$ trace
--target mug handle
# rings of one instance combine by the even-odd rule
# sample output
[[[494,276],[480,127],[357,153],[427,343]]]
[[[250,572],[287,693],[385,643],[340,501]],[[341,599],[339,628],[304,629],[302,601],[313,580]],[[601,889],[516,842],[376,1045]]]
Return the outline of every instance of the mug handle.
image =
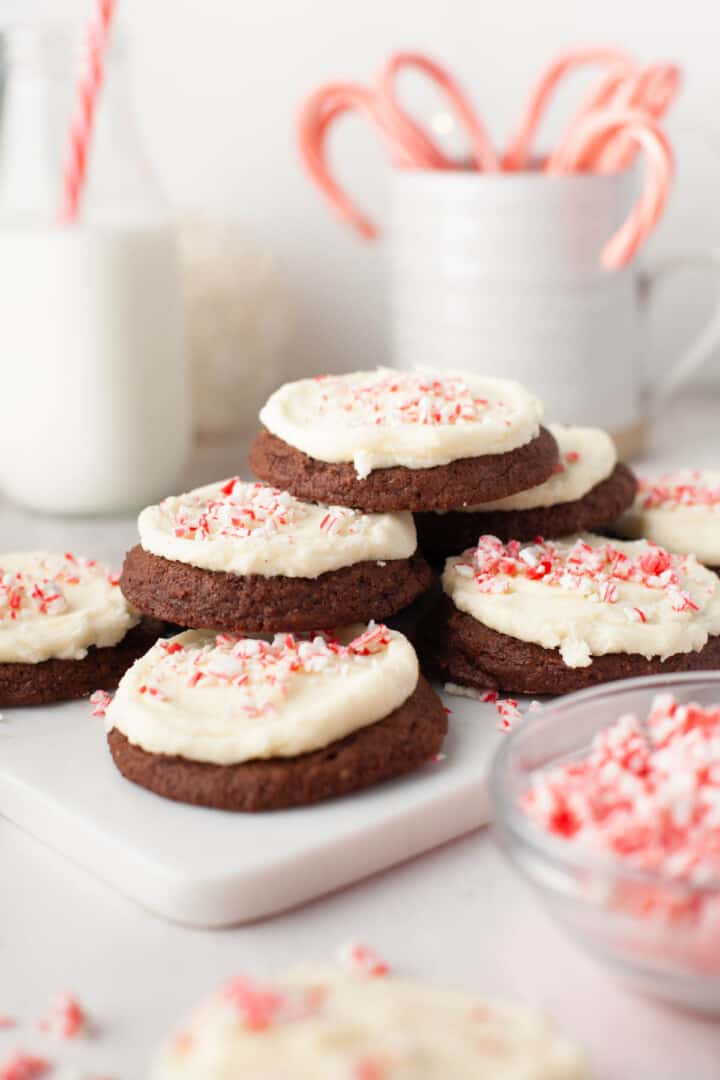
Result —
[[[640,298],[646,306],[651,303],[656,287],[670,277],[689,269],[701,270],[715,279],[715,293],[712,310],[708,318],[656,388],[652,389],[646,388],[648,412],[652,416],[665,404],[672,393],[688,380],[720,346],[720,255],[709,251],[697,254],[673,256],[663,260],[649,271],[641,271],[639,277]]]

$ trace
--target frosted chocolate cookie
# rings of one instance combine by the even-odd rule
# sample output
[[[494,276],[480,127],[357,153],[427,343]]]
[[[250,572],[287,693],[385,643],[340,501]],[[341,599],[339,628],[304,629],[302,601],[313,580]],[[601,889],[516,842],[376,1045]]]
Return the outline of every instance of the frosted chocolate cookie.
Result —
[[[302,498],[360,508],[367,511],[446,510],[506,496],[548,480],[558,460],[557,445],[548,431],[541,427],[542,404],[518,383],[461,372],[404,372],[382,369],[345,375],[320,377],[286,384],[272,395],[259,414],[265,430],[258,435],[250,451],[250,465],[257,476]]]
[[[589,535],[523,545],[516,541],[505,544],[495,537],[481,537],[477,547],[447,561],[443,577],[444,601],[423,626],[420,646],[428,670],[455,684],[481,689],[492,688],[528,694],[563,693],[619,678],[680,671],[714,669],[720,665],[720,580],[693,557],[672,555],[650,542],[609,542],[604,538]]]
[[[267,485],[234,478],[167,499],[142,511],[138,523],[141,543],[127,553],[121,577],[122,589],[138,610],[180,626],[254,632],[297,631],[386,618],[412,603],[431,583],[430,569],[416,551],[416,533],[411,513],[367,514],[341,507],[306,503]]]
[[[245,1077],[261,1080],[316,1080],[335,1077],[350,1080],[543,1080],[582,1080],[587,1074],[581,1054],[545,1017],[535,1011],[386,974],[371,975],[331,966],[302,967],[267,982],[240,976],[229,981],[194,1013],[158,1055],[150,1070],[150,1080],[222,1080]]]
[[[633,505],[614,526],[619,535],[630,538],[645,537],[674,552],[692,554],[701,562],[720,572],[720,471],[700,470],[683,470],[656,477],[640,477],[637,496]]]
[[[447,730],[447,718],[439,698],[419,674],[416,652],[403,636],[381,625],[351,628],[339,638],[317,633],[302,639],[283,633],[270,640],[192,631],[159,642],[126,673],[107,712],[108,741],[115,764],[128,779],[166,798],[225,810],[258,811],[297,806],[348,793],[415,769],[432,759],[440,749]]]
[[[113,688],[123,673],[156,639],[151,626],[140,625],[140,615],[129,606],[118,585],[118,578],[103,564],[68,553],[63,555],[42,552],[0,554],[0,706],[36,705],[83,697],[98,688]]]
[[[474,545],[480,535],[494,535],[503,540],[529,540],[539,536],[554,538],[585,531],[597,531],[611,523],[631,505],[636,491],[636,480],[630,469],[618,462],[615,446],[609,435],[600,429],[551,425],[550,430],[558,445],[560,458],[551,477],[542,484],[499,500],[450,512],[417,514],[418,545],[431,560],[459,553]]]

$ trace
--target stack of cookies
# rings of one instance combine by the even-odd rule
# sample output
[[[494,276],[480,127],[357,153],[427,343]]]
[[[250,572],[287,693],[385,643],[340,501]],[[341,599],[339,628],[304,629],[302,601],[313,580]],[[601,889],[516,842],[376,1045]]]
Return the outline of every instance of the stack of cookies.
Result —
[[[637,485],[632,472],[618,462],[611,438],[595,428],[542,427],[543,403],[517,383],[461,373],[376,371],[287,383],[272,395],[260,413],[263,429],[251,447],[250,463],[257,480],[226,479],[145,509],[139,517],[140,543],[127,554],[120,583],[134,609],[186,631],[155,646],[126,676],[108,712],[112,756],[125,776],[169,798],[231,809],[255,810],[298,805],[354,790],[417,767],[438,754],[446,729],[445,711],[421,675],[412,645],[385,623],[430,594],[417,639],[425,672],[467,690],[554,693],[628,675],[715,665],[720,654],[720,582],[691,557],[671,555],[652,543],[612,541],[596,535],[632,507]],[[442,589],[429,591],[443,558]]]
[[[128,672],[107,712],[111,753],[124,776],[166,797],[228,809],[255,810],[300,805],[357,789],[420,766],[438,754],[447,728],[446,710],[420,674],[417,657],[407,638],[384,623],[413,604],[433,583],[431,568],[418,551],[413,511],[436,512],[503,496],[551,477],[559,456],[554,438],[540,426],[541,404],[518,385],[488,379],[407,375],[384,371],[308,380],[282,387],[261,414],[266,429],[252,446],[251,463],[259,481],[224,480],[144,509],[139,518],[140,543],[126,555],[120,584],[135,609],[186,631],[159,643]]]
[[[123,590],[137,608],[187,630],[158,644],[126,675],[108,712],[110,749],[124,776],[166,797],[213,807],[249,811],[302,805],[355,790],[421,766],[439,753],[447,728],[446,714],[436,694],[420,675],[417,657],[408,640],[381,622],[412,602],[430,586],[432,574],[425,560],[417,554],[415,527],[410,513],[367,513],[341,506],[307,502],[268,484],[232,478],[146,508],[139,517],[140,544],[127,553],[121,579]]]
[[[383,624],[428,591],[434,575],[419,553],[412,509],[442,509],[458,499],[503,496],[526,481],[547,478],[557,459],[556,443],[538,426],[539,406],[530,395],[511,385],[484,383],[472,392],[461,380],[405,379],[392,390],[393,373],[383,372],[343,379],[313,380],[282,389],[267,405],[271,411],[278,395],[317,390],[331,404],[326,419],[309,404],[305,427],[331,447],[344,437],[366,467],[345,462],[305,469],[301,453],[288,444],[282,473],[271,468],[277,451],[262,444],[271,437],[265,432],[253,447],[252,462],[260,481],[224,480],[144,509],[139,518],[140,543],[126,555],[121,588],[136,609],[187,631],[158,645],[127,674],[108,712],[110,748],[125,776],[167,797],[229,809],[255,810],[305,804],[406,772],[432,759],[440,750],[447,726],[445,709],[419,673],[417,657],[406,638]],[[429,447],[420,426],[449,428],[451,446]],[[381,403],[390,394],[408,417],[398,426],[390,408],[386,422]],[[348,387],[352,398],[368,405],[348,410]],[[431,405],[427,424],[419,416],[427,407]],[[498,400],[502,390],[513,404]]]
[[[678,537],[671,553],[647,538],[630,544],[603,538],[619,517],[623,528],[633,530],[636,478],[618,459],[612,439],[600,429],[541,425],[542,404],[519,385],[462,373],[405,374],[382,371],[287,384],[271,397],[260,415],[265,428],[250,452],[256,474],[307,498],[322,496],[369,509],[413,510],[421,550],[432,563],[445,559],[441,594],[424,618],[418,643],[425,673],[472,692],[559,693],[626,676],[716,667],[720,655],[720,588],[716,577],[698,563],[686,538]],[[703,520],[711,527],[716,500],[685,486],[670,501],[705,505]],[[696,535],[701,513],[695,510]]]

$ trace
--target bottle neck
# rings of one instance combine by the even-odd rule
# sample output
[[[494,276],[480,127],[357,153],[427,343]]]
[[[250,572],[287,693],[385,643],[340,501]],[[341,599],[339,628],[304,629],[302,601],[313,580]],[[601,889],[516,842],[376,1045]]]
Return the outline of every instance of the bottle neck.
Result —
[[[84,32],[74,27],[36,29],[24,26],[14,28],[2,40],[0,87],[2,106],[0,117],[0,221],[36,221],[41,224],[57,223],[63,198],[63,179],[70,143],[71,126],[78,107],[78,89],[85,62]],[[140,223],[167,212],[143,152],[134,121],[124,43],[117,33],[106,54],[104,76],[98,95],[88,147],[87,166],[78,213],[78,224]]]

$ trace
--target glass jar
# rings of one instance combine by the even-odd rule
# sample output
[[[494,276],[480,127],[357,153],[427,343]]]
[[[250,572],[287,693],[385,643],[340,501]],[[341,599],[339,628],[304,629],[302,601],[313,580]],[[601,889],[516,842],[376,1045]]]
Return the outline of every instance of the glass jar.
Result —
[[[83,58],[83,27],[16,25],[5,31],[0,52],[2,99],[0,127],[0,354],[3,358],[3,383],[0,398],[0,488],[17,503],[47,513],[98,514],[134,509],[179,488],[191,444],[190,395],[180,268],[173,224],[137,140],[126,79],[126,48],[116,33],[108,52],[89,150],[87,177],[76,222],[61,224],[63,165]]]

